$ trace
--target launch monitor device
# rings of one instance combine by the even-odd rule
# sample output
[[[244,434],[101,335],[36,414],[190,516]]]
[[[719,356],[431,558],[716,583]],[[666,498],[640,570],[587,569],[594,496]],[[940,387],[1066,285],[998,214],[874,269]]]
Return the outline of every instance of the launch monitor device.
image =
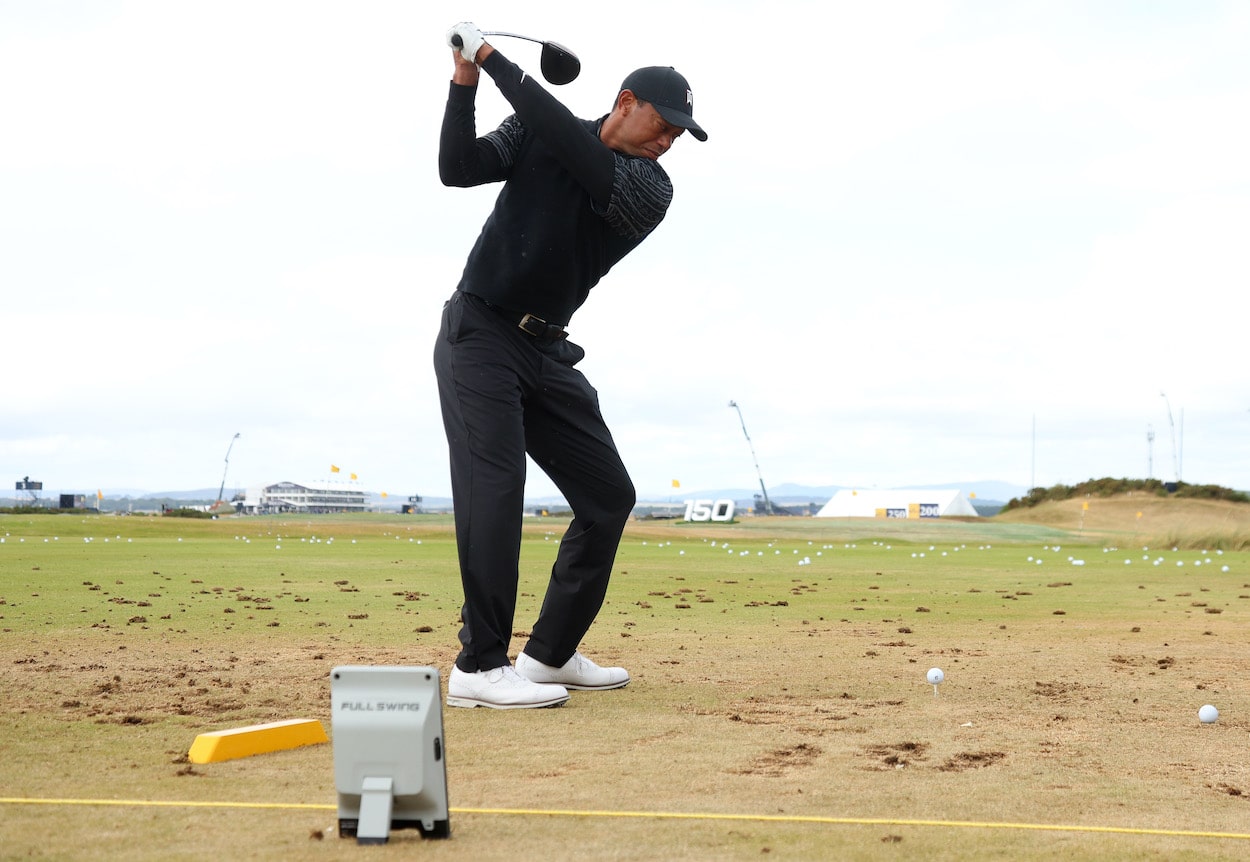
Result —
[[[332,728],[333,757],[340,837],[355,837],[358,844],[385,844],[392,830],[416,828],[426,838],[450,838],[439,670],[429,667],[375,666],[340,666],[331,670]]]

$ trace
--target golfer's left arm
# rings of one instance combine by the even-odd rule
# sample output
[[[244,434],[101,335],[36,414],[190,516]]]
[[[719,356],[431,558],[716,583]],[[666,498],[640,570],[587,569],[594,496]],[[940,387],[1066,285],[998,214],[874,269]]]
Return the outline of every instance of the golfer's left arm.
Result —
[[[583,126],[582,122],[535,79],[488,44],[484,44],[477,54],[478,63],[494,80],[500,91],[513,107],[518,118],[538,136],[546,146],[592,197],[598,209],[606,209],[612,195],[616,163],[613,152]]]
[[[654,229],[663,218],[672,199],[673,189],[667,174],[654,160],[627,157],[610,149],[561,103],[534,79],[484,41],[474,59],[492,78],[516,111],[515,117],[534,132],[588,192],[595,210],[621,235],[640,239]]]

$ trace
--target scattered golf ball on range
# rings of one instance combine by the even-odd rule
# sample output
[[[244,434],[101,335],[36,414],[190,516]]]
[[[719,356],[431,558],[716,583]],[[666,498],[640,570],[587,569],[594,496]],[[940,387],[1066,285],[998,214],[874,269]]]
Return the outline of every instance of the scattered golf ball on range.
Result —
[[[944,681],[944,672],[939,668],[930,668],[926,675],[926,678],[929,684],[938,685]]]
[[[1208,724],[1213,723],[1218,719],[1219,713],[1217,708],[1212,705],[1208,704],[1201,707],[1198,712],[1198,717],[1200,722]]]

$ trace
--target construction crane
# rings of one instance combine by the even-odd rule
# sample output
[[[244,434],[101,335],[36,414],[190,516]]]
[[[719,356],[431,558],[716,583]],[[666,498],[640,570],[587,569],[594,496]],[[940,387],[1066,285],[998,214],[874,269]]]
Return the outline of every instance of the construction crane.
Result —
[[[744,434],[748,443],[759,479],[761,490],[763,495],[765,514],[773,514],[774,510],[768,495],[752,442],[747,431],[740,407],[737,405],[736,401],[731,400],[728,405],[737,411]]]
[[[234,441],[242,435],[236,431],[229,444],[225,457],[225,468],[223,472],[223,476],[217,499],[212,508],[215,510],[221,507],[223,501],[224,487],[228,470],[229,460]]]
[[[1172,450],[1172,458],[1175,477],[1178,486],[1181,481],[1181,468],[1178,453],[1178,449],[1176,429],[1169,400],[1166,394],[1161,392],[1161,397],[1164,398],[1167,409],[1171,434]],[[1182,424],[1183,422],[1183,410],[1182,412]]]

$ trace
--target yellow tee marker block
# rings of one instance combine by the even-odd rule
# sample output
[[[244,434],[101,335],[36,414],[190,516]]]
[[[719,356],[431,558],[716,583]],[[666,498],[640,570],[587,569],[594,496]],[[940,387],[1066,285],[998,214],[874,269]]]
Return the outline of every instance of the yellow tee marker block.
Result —
[[[194,764],[203,764],[250,756],[257,754],[328,742],[325,732],[319,721],[308,719],[295,719],[201,734],[196,738],[188,753],[188,759]]]

